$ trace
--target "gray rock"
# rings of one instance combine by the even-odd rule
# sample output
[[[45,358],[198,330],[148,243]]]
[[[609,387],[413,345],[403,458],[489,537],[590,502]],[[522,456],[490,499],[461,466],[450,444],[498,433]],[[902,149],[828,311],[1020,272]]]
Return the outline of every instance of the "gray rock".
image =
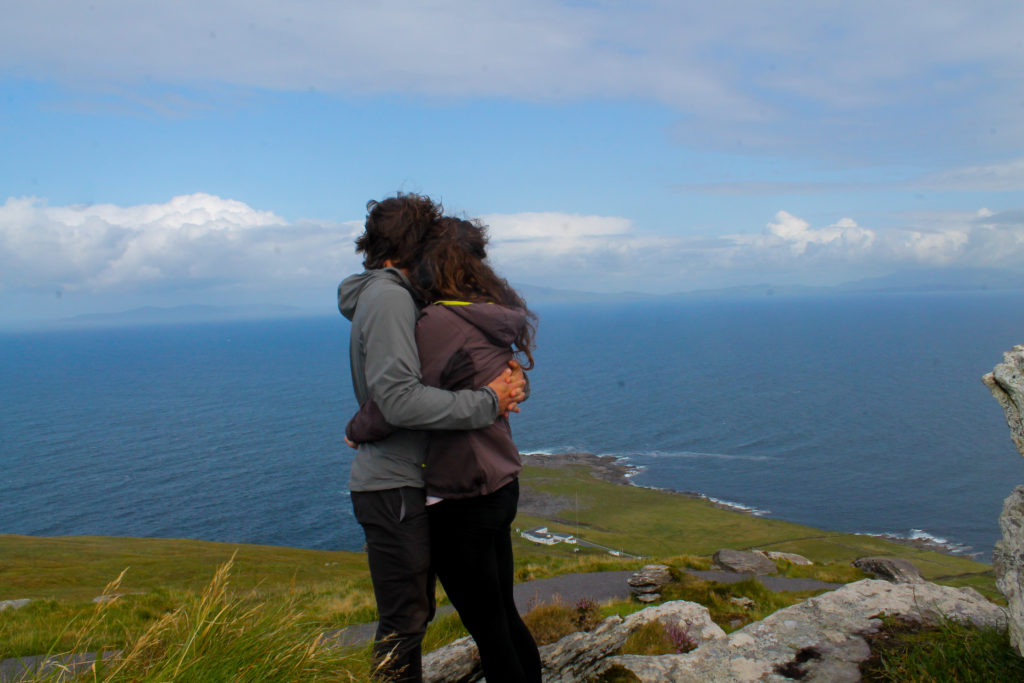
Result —
[[[742,596],[736,596],[728,598],[730,602],[744,609],[751,609],[755,606],[755,602],[748,597]]]
[[[645,566],[626,580],[630,591],[640,602],[647,603],[657,601],[661,597],[660,593],[663,587],[673,580],[670,568],[666,565],[654,564]]]
[[[725,637],[724,631],[712,621],[707,609],[700,604],[684,601],[673,601],[644,609],[629,616],[624,620],[617,616],[606,618],[594,631],[571,634],[554,643],[540,648],[545,683],[576,683],[593,679],[606,658],[621,647],[632,633],[647,623],[658,621],[667,627],[672,626],[685,632],[698,646]]]
[[[1024,488],[1018,486],[1005,501],[999,521],[1003,538],[996,543],[993,555],[997,586],[1007,600],[1010,624],[1009,628],[1011,642],[1018,653],[1024,656]],[[1019,453],[1024,457],[1024,346],[1017,345],[1003,355],[1003,362],[982,378],[1003,409],[1014,442]]]
[[[666,626],[673,626],[682,630],[691,636],[698,646],[711,641],[726,637],[725,632],[712,620],[706,607],[697,603],[686,601],[673,601],[650,607],[628,616],[624,622],[627,637],[644,624],[657,620]]]
[[[758,552],[748,552],[730,549],[721,549],[714,553],[713,560],[716,565],[726,570],[738,573],[747,573],[756,575],[771,574],[776,573],[777,568],[774,562]]]
[[[480,665],[479,650],[470,636],[466,636],[451,643],[447,646],[437,649],[424,655],[422,661],[423,679],[424,683],[445,683],[457,681],[469,683],[479,680],[482,676]]]
[[[675,681],[687,683],[702,683],[708,681],[789,681],[796,677],[813,681],[852,681],[860,679],[855,666],[869,655],[869,650],[861,635],[876,629],[881,624],[877,616],[885,614],[930,622],[940,615],[978,625],[1005,628],[1006,618],[1004,610],[971,592],[933,584],[896,584],[875,580],[863,580],[779,611],[722,639],[714,640],[687,654],[654,656],[615,656],[606,658],[597,671],[598,675],[616,665],[629,670],[642,681]]]
[[[544,679],[548,683],[573,683],[590,679],[603,660],[621,647],[631,634],[646,623],[657,621],[685,632],[698,645],[725,637],[725,632],[712,621],[706,608],[698,604],[684,601],[673,601],[646,608],[623,619],[617,616],[607,617],[593,631],[570,634],[555,643],[540,647]],[[481,673],[478,650],[470,637],[465,637],[425,655],[423,659],[424,682],[439,683],[453,681],[475,681],[480,679]]]
[[[853,561],[852,565],[880,579],[897,583],[925,583],[924,579],[917,568],[909,561],[902,558],[880,557],[863,557]]]
[[[859,683],[861,679],[859,664],[870,657],[870,647],[865,639],[859,636],[852,636],[845,641],[838,643],[826,643],[816,650],[817,657],[811,657],[801,666],[805,674],[802,680],[818,683]]]
[[[1012,438],[1020,454],[1024,457],[1024,346],[1018,345],[1003,354],[1003,363],[997,365],[992,372],[983,376],[982,380],[1003,408]]]
[[[811,560],[798,554],[775,551],[760,551],[759,549],[758,553],[762,554],[770,560],[783,560],[795,565],[801,565],[805,566],[814,564]]]
[[[1009,630],[1011,643],[1018,653],[1024,656],[1024,486],[1017,486],[1005,500],[999,520],[1002,537],[995,545],[993,556],[994,571],[996,576],[996,585],[1007,601],[1009,618]]]
[[[0,612],[10,609],[18,609],[25,606],[32,601],[29,599],[16,599],[14,600],[8,600],[0,601]]]

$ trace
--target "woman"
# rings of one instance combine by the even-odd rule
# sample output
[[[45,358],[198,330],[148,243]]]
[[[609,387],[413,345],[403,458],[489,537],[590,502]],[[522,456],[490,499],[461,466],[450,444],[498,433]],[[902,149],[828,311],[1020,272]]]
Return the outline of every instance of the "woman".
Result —
[[[510,534],[519,496],[518,475],[522,465],[506,416],[499,416],[494,425],[474,431],[432,431],[424,469],[431,537],[431,558],[435,572],[479,649],[484,675],[490,683],[541,681],[540,659],[536,644],[517,611],[513,599],[513,560]],[[451,390],[481,388],[507,367],[509,361],[518,356],[525,370],[532,368],[534,317],[518,294],[486,264],[486,228],[464,220],[443,217],[409,278],[427,303],[415,329],[424,383]],[[365,403],[346,429],[347,438],[356,443],[381,439],[391,430],[372,401]]]

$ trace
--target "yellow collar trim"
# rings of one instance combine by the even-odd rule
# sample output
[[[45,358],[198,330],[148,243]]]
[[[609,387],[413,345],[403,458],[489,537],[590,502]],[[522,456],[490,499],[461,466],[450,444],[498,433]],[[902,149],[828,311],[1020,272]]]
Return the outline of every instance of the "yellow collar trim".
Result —
[[[434,302],[435,305],[473,305],[478,302],[472,302],[452,300],[439,300]],[[494,305],[494,302],[485,302],[489,305]]]

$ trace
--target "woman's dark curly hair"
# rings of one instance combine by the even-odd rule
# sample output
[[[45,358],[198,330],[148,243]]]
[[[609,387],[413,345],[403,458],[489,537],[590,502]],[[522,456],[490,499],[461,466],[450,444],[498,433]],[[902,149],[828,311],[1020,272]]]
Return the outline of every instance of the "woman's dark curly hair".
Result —
[[[429,234],[417,259],[410,270],[410,278],[420,297],[427,302],[448,299],[457,299],[480,303],[489,302],[524,311],[527,317],[527,323],[513,342],[515,352],[525,358],[524,369],[529,370],[535,365],[532,354],[537,316],[527,308],[525,301],[504,279],[497,275],[486,261],[486,249],[488,238],[486,226],[478,223],[451,217],[445,217],[439,220],[434,230]]]
[[[367,215],[364,232],[355,242],[357,252],[364,255],[363,266],[368,269],[382,268],[387,260],[393,261],[396,267],[409,268],[418,261],[425,238],[435,232],[444,208],[426,196],[409,193],[399,193],[395,196],[380,201],[370,200],[367,205]]]

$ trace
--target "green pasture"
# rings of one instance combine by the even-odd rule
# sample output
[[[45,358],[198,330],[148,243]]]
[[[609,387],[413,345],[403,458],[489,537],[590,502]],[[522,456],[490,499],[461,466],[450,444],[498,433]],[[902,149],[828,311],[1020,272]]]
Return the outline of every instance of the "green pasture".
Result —
[[[28,606],[0,612],[0,657],[126,647],[174,614],[199,605],[219,567],[231,561],[231,573],[222,577],[223,590],[242,615],[252,608],[262,614],[289,614],[289,631],[310,637],[353,623],[372,621],[376,616],[365,556],[361,553],[171,539],[92,537],[33,537],[0,534],[0,600],[32,599]],[[809,568],[780,563],[780,573],[837,582],[851,581],[864,576],[848,565],[853,559],[870,554],[909,558],[930,580],[951,585],[971,585],[998,601],[991,566],[972,560],[866,536],[838,533],[718,508],[706,501],[686,495],[609,483],[595,478],[586,466],[553,467],[527,466],[522,475],[523,490],[546,501],[544,516],[521,513],[514,524],[522,530],[541,525],[643,558],[618,558],[598,549],[567,545],[539,546],[515,536],[517,581],[571,572],[637,568],[649,562],[665,562],[677,568],[710,568],[710,555],[720,548],[780,550],[804,555],[817,563]],[[428,644],[440,646],[463,632],[455,615],[437,621],[428,634]],[[102,608],[103,618],[97,620],[95,599],[120,575],[120,584],[106,591],[120,596]],[[353,671],[367,672],[369,665],[365,651],[349,660]],[[694,597],[717,589],[691,587]],[[783,605],[803,596],[778,596]],[[633,608],[609,607],[614,612]]]

